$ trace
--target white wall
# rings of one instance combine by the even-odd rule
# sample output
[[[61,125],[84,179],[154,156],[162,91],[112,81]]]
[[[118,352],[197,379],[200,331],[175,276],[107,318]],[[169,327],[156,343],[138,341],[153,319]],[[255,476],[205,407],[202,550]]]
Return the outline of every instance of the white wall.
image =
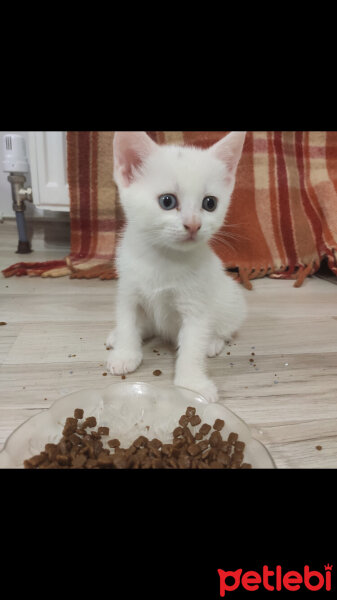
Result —
[[[9,173],[4,173],[2,169],[3,151],[3,137],[9,133],[15,133],[24,137],[26,141],[27,154],[28,152],[28,132],[14,131],[0,131],[0,217],[8,217],[15,218],[15,214],[12,208],[12,203],[11,186],[7,179]],[[41,216],[44,211],[38,209],[30,203],[26,201],[26,216],[32,217]],[[30,172],[26,174],[27,180],[25,186],[31,186]]]

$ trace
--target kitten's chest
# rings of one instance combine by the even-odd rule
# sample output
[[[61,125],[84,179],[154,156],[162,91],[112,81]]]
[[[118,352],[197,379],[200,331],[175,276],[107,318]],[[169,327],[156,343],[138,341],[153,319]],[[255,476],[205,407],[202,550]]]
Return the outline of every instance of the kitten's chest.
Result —
[[[180,319],[179,315],[181,311],[181,299],[184,294],[181,280],[178,272],[173,273],[168,270],[164,271],[152,268],[144,272],[144,276],[140,283],[138,280],[139,298],[139,303],[154,323],[158,332],[163,335],[166,335],[166,330],[168,330],[178,323]]]
[[[145,312],[153,326],[156,333],[165,339],[176,341],[181,323],[181,314],[179,298],[179,293],[175,284],[166,281],[150,278],[140,287],[138,296],[139,304]]]
[[[146,252],[141,247],[137,253],[137,247],[124,244],[119,259],[118,266],[122,277],[131,290],[137,293],[139,303],[146,306],[155,305],[161,305],[168,313],[170,309],[179,310],[187,303],[191,303],[194,298],[204,295],[208,287],[206,282],[209,280],[213,265],[212,261],[213,255],[204,253],[199,255],[184,255],[173,258],[157,255],[153,252]]]
[[[181,286],[179,281],[176,276],[173,280],[160,273],[155,274],[150,272],[147,277],[145,275],[141,282],[138,282],[140,296],[145,304],[156,305],[175,306],[181,293]]]
[[[174,263],[170,261],[161,260],[156,257],[152,257],[152,260],[146,260],[134,262],[134,283],[139,289],[142,296],[151,300],[156,300],[162,302],[171,302],[184,291],[183,289],[189,279],[189,270],[184,264]]]

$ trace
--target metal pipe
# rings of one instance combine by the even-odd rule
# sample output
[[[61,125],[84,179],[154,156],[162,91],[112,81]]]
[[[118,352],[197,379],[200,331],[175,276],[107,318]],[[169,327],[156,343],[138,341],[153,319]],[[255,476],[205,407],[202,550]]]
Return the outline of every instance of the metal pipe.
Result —
[[[19,238],[18,245],[17,253],[23,254],[32,252],[29,241],[27,237],[25,219],[23,211],[16,211],[16,219]]]
[[[27,178],[21,173],[10,173],[8,180],[11,185],[12,193],[13,209],[15,212],[19,239],[17,253],[23,254],[32,252],[30,243],[26,231],[26,226],[24,212],[26,208],[25,203],[25,199],[32,201],[31,192],[24,189],[24,184]]]

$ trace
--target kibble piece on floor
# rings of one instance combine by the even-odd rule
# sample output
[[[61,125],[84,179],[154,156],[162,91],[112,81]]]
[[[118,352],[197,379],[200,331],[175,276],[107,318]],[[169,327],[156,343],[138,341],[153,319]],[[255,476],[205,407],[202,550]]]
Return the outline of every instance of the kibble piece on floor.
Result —
[[[84,410],[82,409],[76,408],[74,411],[74,418],[78,419],[82,419],[84,415]]]
[[[224,420],[218,419],[217,418],[213,426],[213,428],[214,430],[221,431],[223,428],[225,424]]]

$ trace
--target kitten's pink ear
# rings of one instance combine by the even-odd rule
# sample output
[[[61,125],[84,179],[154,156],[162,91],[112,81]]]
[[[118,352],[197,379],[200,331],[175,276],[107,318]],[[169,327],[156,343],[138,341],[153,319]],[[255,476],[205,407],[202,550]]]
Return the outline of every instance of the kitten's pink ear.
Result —
[[[238,164],[240,160],[246,136],[246,132],[232,132],[211,147],[210,150],[216,157],[224,162],[230,178],[235,177]]]
[[[114,164],[114,177],[116,182],[126,187],[130,185],[134,179],[136,173],[142,164],[156,147],[156,145],[146,133],[137,132],[115,132],[113,144]]]

